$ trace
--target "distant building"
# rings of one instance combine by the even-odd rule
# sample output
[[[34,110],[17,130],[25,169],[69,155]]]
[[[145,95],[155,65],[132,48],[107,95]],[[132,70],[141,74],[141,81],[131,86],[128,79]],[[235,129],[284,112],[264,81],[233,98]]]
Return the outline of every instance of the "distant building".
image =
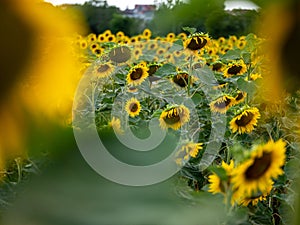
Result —
[[[128,8],[122,12],[124,16],[130,17],[133,18],[141,19],[145,21],[149,21],[153,18],[155,10],[156,10],[156,6],[154,5],[148,5],[136,4],[134,8],[135,9],[128,9]]]

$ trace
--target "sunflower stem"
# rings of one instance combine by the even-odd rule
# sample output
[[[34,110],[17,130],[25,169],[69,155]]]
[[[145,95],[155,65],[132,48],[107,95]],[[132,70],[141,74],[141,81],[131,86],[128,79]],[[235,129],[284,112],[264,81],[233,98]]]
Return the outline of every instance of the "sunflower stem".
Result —
[[[188,78],[188,82],[187,91],[189,97],[190,95],[191,82],[192,70],[192,64],[194,55],[191,55],[191,56],[189,60],[189,67]]]

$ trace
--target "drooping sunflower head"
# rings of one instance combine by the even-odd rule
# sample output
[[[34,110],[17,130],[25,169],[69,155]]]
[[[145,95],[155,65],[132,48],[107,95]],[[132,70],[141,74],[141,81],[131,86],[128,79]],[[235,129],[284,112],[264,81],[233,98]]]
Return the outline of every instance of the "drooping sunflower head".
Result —
[[[155,74],[155,72],[163,65],[159,63],[151,63],[147,65],[148,69],[148,72],[149,76],[153,76],[151,75]]]
[[[185,72],[181,71],[179,72],[175,75],[174,75],[172,79],[174,83],[176,83],[178,86],[182,87],[186,87],[188,85],[189,79],[189,74]],[[190,77],[190,81],[191,83],[191,79]]]
[[[196,34],[193,34],[186,39],[184,43],[185,48],[193,51],[197,51],[201,49],[205,46],[207,45],[210,40],[208,34],[198,33],[194,33]]]
[[[98,64],[94,66],[93,74],[94,74],[99,78],[104,78],[109,76],[113,73],[114,69],[114,67],[111,63],[108,62],[104,63]]]
[[[148,71],[148,69],[146,65],[144,64],[139,64],[137,65],[132,67],[129,71],[127,75],[127,80],[128,84],[135,86],[139,85],[149,76]]]
[[[252,107],[244,110],[240,113],[235,116],[230,122],[230,128],[233,133],[238,132],[239,134],[246,133],[250,133],[254,128],[257,124],[257,121],[260,117],[260,113],[258,109],[256,107]]]
[[[169,107],[162,112],[159,119],[161,128],[164,129],[172,128],[173,130],[177,130],[190,120],[190,110],[186,107],[183,105],[175,105],[170,107]]]
[[[247,196],[251,196],[259,192],[266,193],[272,185],[272,179],[278,178],[278,176],[283,174],[282,166],[285,164],[285,150],[285,142],[280,139],[276,143],[272,140],[265,144],[260,145],[255,147],[251,152],[250,158],[245,161],[238,166],[233,173],[232,183],[235,188],[238,189],[239,193],[244,194]]]
[[[247,70],[246,64],[241,60],[234,62],[228,64],[224,70],[224,76],[227,77],[231,77],[236,75],[240,75],[244,74]]]
[[[125,109],[129,116],[134,117],[138,115],[139,115],[139,114],[141,110],[141,106],[139,101],[135,98],[132,98],[126,102],[126,104]]]
[[[236,99],[228,95],[225,95],[218,98],[210,103],[210,107],[211,111],[223,114],[226,113],[229,108],[234,105],[235,100]]]
[[[243,102],[247,95],[247,93],[246,92],[238,91],[235,97],[235,105],[240,103]]]
[[[123,63],[128,61],[131,57],[132,53],[131,49],[128,46],[122,45],[118,46],[117,46],[113,48],[112,48],[108,54],[110,60],[116,63]]]

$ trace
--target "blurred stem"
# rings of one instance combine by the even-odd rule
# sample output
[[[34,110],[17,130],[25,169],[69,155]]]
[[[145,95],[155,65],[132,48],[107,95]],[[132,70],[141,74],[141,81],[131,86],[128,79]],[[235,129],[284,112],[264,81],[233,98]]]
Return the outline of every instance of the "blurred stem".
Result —
[[[20,163],[21,165],[21,158],[17,157],[19,158],[16,158],[15,160],[17,167],[18,175],[18,179],[17,183],[19,183],[21,180],[22,173],[22,169]]]
[[[191,55],[190,59],[189,60],[189,67],[188,78],[188,82],[187,91],[189,97],[190,95],[191,82],[192,70],[192,64],[194,56],[195,55]]]
[[[250,81],[251,75],[250,77],[251,72],[250,71],[251,67],[251,63],[250,63],[247,69],[247,78],[249,83]],[[246,100],[246,104],[249,104],[250,98],[249,100],[249,95],[247,92]]]

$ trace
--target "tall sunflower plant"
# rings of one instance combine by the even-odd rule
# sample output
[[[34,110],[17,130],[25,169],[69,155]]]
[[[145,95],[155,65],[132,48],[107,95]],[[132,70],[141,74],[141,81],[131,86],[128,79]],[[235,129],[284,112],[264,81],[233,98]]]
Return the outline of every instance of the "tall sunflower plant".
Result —
[[[164,37],[151,37],[152,32],[148,29],[141,34],[133,37],[106,32],[97,36],[92,34],[85,37],[79,36],[75,42],[80,54],[84,55],[83,70],[90,79],[89,89],[91,94],[87,95],[91,107],[82,111],[82,119],[86,110],[93,110],[96,116],[95,121],[99,134],[104,129],[113,129],[119,135],[123,135],[130,130],[137,135],[147,137],[147,127],[154,119],[158,128],[179,139],[174,161],[180,168],[180,181],[186,183],[186,191],[204,192],[223,197],[229,217],[227,224],[234,224],[234,218],[242,214],[244,224],[274,224],[280,221],[286,224],[287,218],[286,209],[293,208],[292,189],[295,173],[290,173],[298,158],[297,153],[298,139],[291,126],[295,124],[297,119],[289,108],[299,107],[299,98],[294,96],[286,96],[286,102],[269,105],[256,92],[263,88],[262,81],[267,70],[264,53],[260,51],[260,46],[267,41],[252,34],[245,36],[214,39],[206,33],[199,32],[191,28],[184,28],[185,32]]]

